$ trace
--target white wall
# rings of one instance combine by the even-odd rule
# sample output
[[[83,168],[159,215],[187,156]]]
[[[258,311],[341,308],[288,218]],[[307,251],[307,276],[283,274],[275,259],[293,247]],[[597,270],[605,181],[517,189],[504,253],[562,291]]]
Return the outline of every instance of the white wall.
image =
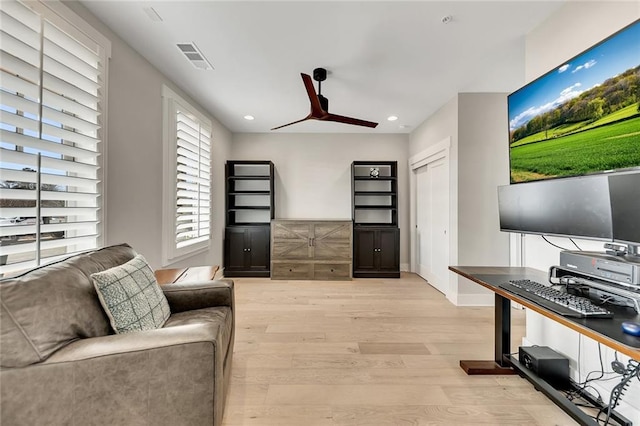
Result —
[[[418,153],[424,151],[440,142],[447,137],[451,138],[451,147],[457,147],[458,129],[458,97],[456,96],[418,126],[409,136],[409,156],[413,156]],[[457,171],[450,170],[452,175],[457,175]]]
[[[617,31],[640,17],[640,2],[618,2],[608,1],[606,2],[568,2],[547,20],[528,35],[526,42],[526,74],[528,82],[536,78]],[[569,357],[573,378],[577,380],[584,380],[587,373],[591,371],[600,371],[597,342],[590,339],[532,312],[527,312],[527,331],[526,344],[547,345]],[[544,270],[559,262],[559,250],[547,244],[539,237],[530,235],[525,237],[523,242],[524,258],[524,265]],[[631,388],[625,394],[618,410],[636,424],[640,424],[640,382],[633,380]],[[607,402],[611,388],[619,381],[612,380],[603,384],[592,382]],[[611,363],[614,359],[614,352],[603,346],[604,367],[606,371],[611,371]],[[577,241],[582,249],[602,251],[602,244],[589,241]],[[563,238],[553,238],[552,242],[564,247],[572,248],[571,242]],[[627,357],[619,356],[620,360],[626,362]]]
[[[108,120],[106,148],[106,244],[128,243],[146,258],[154,269],[161,266],[162,188],[163,177],[162,156],[162,107],[161,88],[164,83],[185,98],[191,101],[189,97],[121,39],[97,19],[83,6],[77,2],[65,2],[66,5],[112,41],[112,55],[109,65]],[[224,163],[228,155],[231,133],[201,107],[197,107],[203,114],[211,118],[213,125],[213,193],[214,207],[212,248],[175,265],[222,264],[222,254],[224,215]]]
[[[276,217],[283,219],[351,219],[351,161],[379,160],[384,161],[398,161],[398,217],[400,232],[400,261],[403,269],[407,268],[409,256],[408,251],[409,244],[408,169],[407,162],[409,145],[407,134],[289,134],[270,133],[266,134],[234,134],[229,160],[270,160],[274,162],[276,172],[275,191]]]

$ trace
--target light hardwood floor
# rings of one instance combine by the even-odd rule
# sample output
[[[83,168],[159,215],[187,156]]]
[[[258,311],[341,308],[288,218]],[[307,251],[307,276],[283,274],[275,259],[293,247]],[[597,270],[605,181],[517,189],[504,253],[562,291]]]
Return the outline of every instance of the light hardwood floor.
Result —
[[[516,376],[467,376],[458,365],[459,359],[493,359],[493,308],[455,307],[417,275],[403,273],[401,279],[356,279],[346,282],[324,281],[276,281],[255,278],[235,278],[237,330],[232,375],[224,421],[225,426],[252,425],[304,426],[321,425],[575,425],[571,419],[526,381]],[[524,311],[512,311],[513,351],[516,351],[524,331]]]

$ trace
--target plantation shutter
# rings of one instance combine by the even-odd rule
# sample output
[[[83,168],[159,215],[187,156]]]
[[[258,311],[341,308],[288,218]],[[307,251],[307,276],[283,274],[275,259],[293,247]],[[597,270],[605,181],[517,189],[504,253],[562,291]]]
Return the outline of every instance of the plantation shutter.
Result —
[[[177,162],[175,232],[175,246],[177,250],[200,243],[207,242],[210,236],[210,196],[211,184],[210,180],[211,150],[211,128],[204,123],[177,103],[176,108],[176,156]]]
[[[100,225],[100,151],[105,93],[106,48],[63,20],[40,3],[29,3],[28,7],[16,0],[3,0],[0,21],[0,110],[0,274],[32,267],[80,251],[97,247],[101,238]]]

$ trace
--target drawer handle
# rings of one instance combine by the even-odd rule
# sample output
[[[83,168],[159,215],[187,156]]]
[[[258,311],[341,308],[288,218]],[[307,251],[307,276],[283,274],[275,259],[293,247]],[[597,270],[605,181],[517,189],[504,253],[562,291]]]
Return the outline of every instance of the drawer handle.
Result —
[[[289,272],[292,272],[292,269],[289,269]]]
[[[333,272],[334,272],[334,271],[333,267],[330,271]]]

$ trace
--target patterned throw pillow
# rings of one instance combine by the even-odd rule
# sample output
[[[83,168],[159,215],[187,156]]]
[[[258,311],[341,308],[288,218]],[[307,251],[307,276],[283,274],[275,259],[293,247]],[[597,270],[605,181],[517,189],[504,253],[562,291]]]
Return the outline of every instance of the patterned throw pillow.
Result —
[[[171,314],[166,297],[160,288],[150,267],[142,255],[137,255],[127,263],[91,275],[95,287],[102,305],[110,320],[111,325],[116,333],[126,333],[136,331],[155,329],[162,327]]]

